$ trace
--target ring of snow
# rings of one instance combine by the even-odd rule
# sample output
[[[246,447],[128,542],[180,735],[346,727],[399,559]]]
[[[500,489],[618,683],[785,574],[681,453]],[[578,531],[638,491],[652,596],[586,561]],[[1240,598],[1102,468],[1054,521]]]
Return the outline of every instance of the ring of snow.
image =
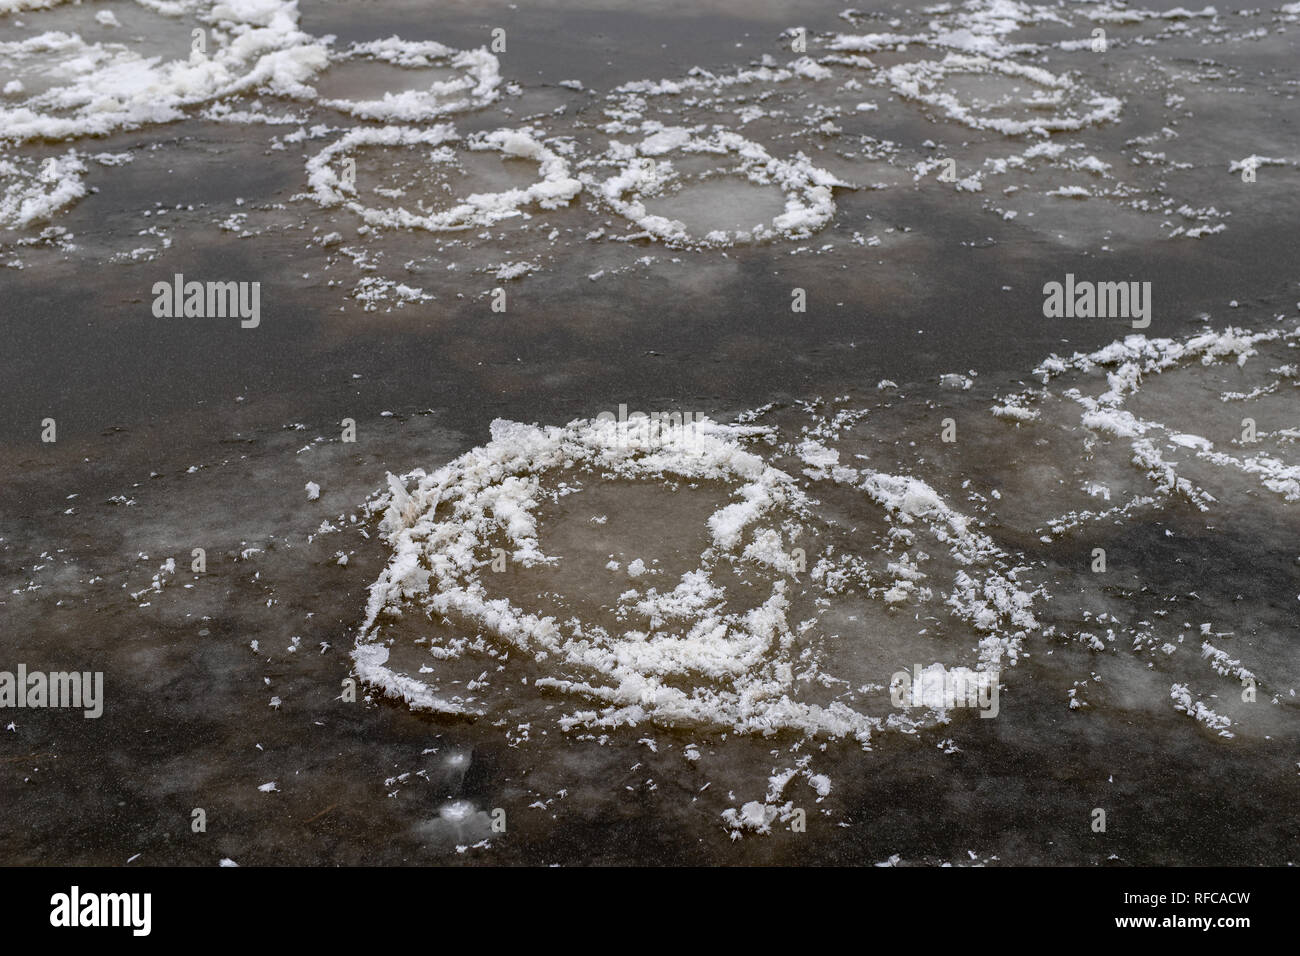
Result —
[[[1118,119],[1122,103],[1117,98],[1094,95],[1082,101],[1087,111],[1075,111],[1064,105],[1066,94],[1081,93],[1073,81],[1040,68],[1000,59],[951,53],[941,61],[923,60],[898,64],[882,71],[880,76],[898,95],[927,104],[941,111],[949,118],[973,128],[994,130],[1010,136],[1031,133],[1042,135],[1055,131],[1071,131]],[[938,86],[944,79],[953,74],[995,74],[1028,82],[1041,90],[1039,96],[1023,104],[1031,109],[1047,107],[1063,110],[1043,118],[1021,119],[981,115],[978,109]]]
[[[596,706],[563,719],[562,725],[610,727],[650,720],[668,726],[702,726],[765,734],[788,730],[865,740],[880,723],[837,701],[824,707],[795,700],[795,672],[801,668],[787,611],[788,533],[807,503],[791,478],[735,442],[747,429],[701,421],[695,434],[658,437],[633,424],[578,421],[564,427],[537,427],[499,420],[492,425],[492,440],[422,479],[411,494],[391,475],[382,532],[394,554],[374,585],[353,657],[358,677],[416,708],[455,713],[475,712],[461,702],[437,697],[426,684],[388,669],[383,625],[412,603],[434,619],[446,619],[546,663],[550,676],[533,684],[584,698]],[[619,620],[629,625],[614,632],[578,619],[541,618],[488,593],[489,535],[503,532],[514,552],[510,559],[525,566],[555,561],[539,550],[534,480],[552,472],[566,479],[723,481],[733,487],[732,499],[707,521],[712,544],[670,590],[629,591],[619,598]],[[764,574],[754,589],[763,593],[746,612],[723,612],[721,590],[711,581],[711,569],[730,561]]]
[[[347,156],[357,148],[369,146],[391,147],[444,146],[462,140],[449,123],[428,128],[403,127],[361,128],[352,130],[309,160],[306,166],[311,197],[324,207],[343,205],[363,218],[368,225],[392,228],[416,228],[431,231],[451,231],[491,225],[503,219],[523,214],[521,206],[534,205],[551,210],[565,205],[581,192],[581,183],[569,175],[569,163],[540,142],[532,129],[503,129],[470,135],[464,142],[470,150],[496,150],[508,156],[530,159],[538,163],[540,179],[528,188],[489,193],[475,193],[465,197],[449,209],[434,213],[417,213],[403,207],[381,208],[367,206],[356,199],[355,183],[344,182],[333,162]],[[454,161],[454,152],[448,148],[433,155],[432,162]]]
[[[777,238],[806,238],[825,226],[836,212],[832,189],[846,184],[814,165],[800,152],[792,162],[775,158],[758,144],[730,131],[720,131],[701,139],[682,127],[659,129],[634,146],[615,142],[608,153],[609,161],[623,166],[623,170],[599,183],[590,183],[604,202],[649,235],[678,246],[725,246],[740,241],[759,241]],[[786,198],[785,212],[751,231],[741,233],[715,230],[702,237],[691,236],[682,222],[647,212],[644,201],[678,178],[669,161],[660,162],[658,158],[675,151],[734,156],[740,160],[736,170],[754,184],[779,186]]]
[[[559,718],[561,729],[630,727],[647,721],[663,726],[767,735],[782,732],[868,742],[873,730],[889,728],[910,732],[935,715],[889,711],[883,719],[861,711],[863,688],[829,673],[857,657],[854,642],[822,631],[822,612],[849,587],[883,614],[912,605],[945,606],[962,628],[957,645],[981,671],[1015,662],[1020,637],[1038,626],[1028,607],[1034,597],[1002,572],[1000,550],[919,479],[835,465],[833,481],[850,489],[891,528],[873,559],[888,565],[883,575],[866,568],[863,555],[841,553],[822,536],[828,527],[793,478],[741,444],[743,439],[769,435],[766,428],[697,422],[693,432],[658,433],[647,424],[595,420],[548,428],[496,420],[490,441],[418,480],[413,492],[390,474],[388,492],[371,501],[370,509],[385,513],[379,530],[393,554],[374,584],[353,653],[356,676],[417,710],[496,717],[503,708],[532,720],[528,694],[489,688],[507,658],[533,673],[532,687],[582,699],[590,705]],[[524,585],[514,601],[502,595],[512,580],[491,571],[496,547],[504,547],[514,567],[564,567],[561,559],[542,552],[539,506],[611,481],[727,490],[705,522],[707,545],[676,582],[654,587],[659,571],[627,567],[636,583],[609,605],[592,604],[586,580],[568,580],[557,595],[554,578],[535,586],[558,598],[548,617],[522,606],[536,592]],[[951,555],[954,580],[949,594],[931,593],[912,553],[919,532]],[[389,665],[391,647],[400,639],[407,671],[420,656],[436,665],[418,668],[433,674],[472,651],[452,672],[427,682]],[[424,619],[441,624],[428,639],[428,655],[408,646]],[[809,445],[804,456],[827,463],[834,452]],[[794,548],[813,549],[805,579]],[[944,702],[926,698],[915,704],[938,710]],[[499,681],[517,687],[517,671]]]
[[[459,51],[432,41],[405,41],[395,36],[387,39],[353,44],[345,51],[330,58],[332,64],[361,59],[387,63],[399,68],[414,69],[443,66],[462,71],[460,77],[432,82],[427,89],[384,93],[381,99],[319,98],[318,103],[363,119],[411,123],[486,106],[498,99],[501,79],[498,59],[485,48]]]

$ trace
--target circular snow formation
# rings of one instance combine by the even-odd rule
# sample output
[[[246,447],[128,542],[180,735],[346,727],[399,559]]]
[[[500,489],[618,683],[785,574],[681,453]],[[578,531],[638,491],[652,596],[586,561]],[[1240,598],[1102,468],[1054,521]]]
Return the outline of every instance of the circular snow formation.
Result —
[[[405,41],[395,36],[387,39],[353,44],[341,53],[331,57],[331,65],[316,81],[319,103],[363,119],[411,123],[486,106],[499,98],[500,75],[498,59],[486,49],[457,50],[432,41]],[[396,85],[415,83],[415,88],[385,90],[378,97],[333,97],[320,90],[331,85],[350,90],[371,77],[337,77],[351,66],[363,67],[367,65],[380,69],[384,79]]]
[[[565,205],[581,191],[581,183],[569,175],[568,162],[544,145],[532,129],[505,129],[473,134],[463,140],[465,147],[475,151],[495,150],[505,156],[533,160],[539,165],[539,179],[529,187],[493,192],[474,193],[458,199],[451,207],[437,212],[414,211],[401,206],[385,207],[369,206],[357,199],[355,151],[368,147],[395,148],[435,147],[429,154],[430,164],[456,164],[456,151],[450,144],[463,142],[461,137],[449,123],[426,128],[395,126],[353,129],[306,162],[311,197],[325,207],[344,205],[373,226],[446,231],[493,225],[503,219],[524,214],[523,207],[532,205],[551,210]]]
[[[866,739],[874,722],[840,704],[824,708],[796,702],[789,696],[794,680],[786,581],[780,573],[790,562],[781,525],[791,534],[804,501],[791,479],[734,443],[734,430],[704,422],[681,434],[653,435],[651,430],[604,420],[544,428],[497,420],[492,427],[492,441],[422,480],[410,496],[394,478],[383,529],[394,556],[374,586],[354,658],[360,677],[425,708],[458,713],[466,703],[436,698],[426,685],[387,670],[382,622],[412,600],[429,614],[475,628],[549,666],[533,685],[575,694],[594,702],[602,711],[579,720],[609,726],[649,718],[665,723],[769,731],[792,727]],[[493,594],[494,535],[513,562],[526,568],[556,562],[539,549],[539,492],[533,482],[557,472],[570,487],[577,479],[726,482],[738,498],[708,518],[709,544],[695,566],[667,591],[630,589],[619,596],[613,616],[627,626],[612,630],[598,623],[542,617]],[[763,572],[760,597],[744,611],[725,611],[722,592],[711,579],[716,566],[737,561]],[[748,547],[741,545],[747,529],[757,531]],[[627,570],[635,578],[647,573],[635,564]]]
[[[989,129],[1008,135],[1034,134],[1045,135],[1055,131],[1071,131],[1119,119],[1122,101],[1083,89],[1071,79],[1040,68],[1006,60],[951,53],[942,60],[922,60],[898,64],[880,72],[880,76],[898,95],[930,105],[951,119],[977,129]]]
[[[793,161],[772,157],[762,146],[731,131],[717,131],[703,138],[680,126],[655,130],[636,145],[615,142],[603,162],[622,168],[601,182],[590,181],[600,199],[652,237],[680,246],[723,246],[741,242],[808,237],[825,226],[835,214],[832,188],[847,185],[797,153]],[[767,218],[739,228],[709,229],[701,234],[683,220],[656,213],[646,205],[678,192],[685,198],[684,206],[692,205],[691,190],[725,175],[751,185],[747,192],[757,199],[755,186],[778,189],[784,209]],[[730,165],[712,169],[698,176],[686,176],[668,156],[673,153],[702,157],[718,156]],[[743,208],[751,200],[733,195],[734,215],[744,215]]]
[[[418,480],[413,492],[394,476],[371,508],[385,512],[380,530],[393,555],[371,590],[352,660],[359,678],[416,709],[488,717],[505,726],[558,718],[561,729],[604,729],[650,722],[661,726],[766,735],[782,732],[868,742],[873,729],[915,729],[921,721],[889,706],[889,674],[922,652],[906,638],[882,652],[890,629],[915,634],[911,615],[892,611],[931,601],[920,554],[902,554],[921,534],[956,555],[954,590],[929,613],[951,607],[969,636],[945,647],[981,669],[1015,652],[1015,640],[998,638],[1003,623],[1036,626],[995,572],[975,579],[990,549],[924,482],[845,467],[839,473],[855,500],[869,504],[886,531],[873,539],[856,519],[841,539],[890,569],[882,579],[866,569],[866,559],[821,537],[825,524],[793,478],[741,444],[770,430],[700,421],[667,431],[635,417],[629,424],[599,419],[552,428],[494,421],[491,441]],[[553,714],[555,695],[577,700],[577,710]],[[868,715],[864,702],[884,709],[884,718]],[[635,549],[617,553],[617,541]]]

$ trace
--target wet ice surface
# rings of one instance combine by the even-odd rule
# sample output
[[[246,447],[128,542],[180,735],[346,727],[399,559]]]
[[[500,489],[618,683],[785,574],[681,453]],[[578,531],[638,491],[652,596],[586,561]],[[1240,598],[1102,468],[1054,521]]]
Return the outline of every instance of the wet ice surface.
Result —
[[[664,730],[695,772],[718,787],[722,818],[733,833],[766,833],[805,803],[830,821],[850,823],[871,756],[849,757],[851,741],[869,753],[889,733],[932,739],[949,755],[990,736],[989,724],[938,700],[891,707],[890,676],[918,665],[991,671],[1006,689],[1006,706],[1059,709],[1058,719],[1144,727],[1139,736],[1189,748],[1213,747],[1215,736],[1276,757],[1279,783],[1294,773],[1287,759],[1295,734],[1294,587],[1276,591],[1242,579],[1240,567],[1278,585],[1294,571],[1295,554],[1255,555],[1256,529],[1290,526],[1300,489],[1293,418],[1297,334],[1293,325],[1260,333],[1208,332],[1184,342],[1133,337],[1098,354],[1050,359],[1039,368],[1048,384],[992,405],[917,408],[900,395],[868,403],[849,395],[748,415],[733,430],[706,425],[658,435],[651,426],[579,422],[558,430],[496,422],[491,443],[406,486],[397,480],[371,504],[394,555],[373,587],[355,658],[360,676],[419,710],[471,715],[496,725],[514,748],[546,752],[557,733],[598,744],[639,736],[654,751]],[[772,774],[745,785],[730,752],[763,740]],[[941,422],[960,422],[961,440],[943,447]]]
[[[125,3],[62,5],[7,15],[17,28],[0,45],[3,198],[0,213],[10,267],[19,267],[29,245],[76,246],[76,232],[58,217],[89,194],[85,182],[97,135],[189,124],[201,117],[261,129],[263,162],[306,185],[289,202],[205,210],[185,227],[223,223],[238,235],[256,237],[295,217],[317,241],[338,231],[373,258],[387,245],[393,227],[461,231],[506,222],[506,231],[437,239],[404,263],[407,274],[433,261],[483,273],[505,253],[539,267],[583,246],[636,272],[640,245],[609,255],[602,247],[641,236],[680,247],[812,237],[828,225],[845,196],[884,190],[940,192],[1026,231],[1097,249],[1111,239],[1198,239],[1230,229],[1232,215],[1254,215],[1264,202],[1293,202],[1298,146],[1284,126],[1267,120],[1295,94],[1287,74],[1246,64],[1281,64],[1293,51],[1296,11],[1141,11],[1090,3],[1064,8],[981,1],[892,17],[847,11],[820,30],[791,31],[746,66],[701,65],[681,75],[626,80],[598,90],[578,81],[534,84],[509,74],[489,45],[462,49],[432,39],[379,36],[349,41],[309,32],[291,5],[186,1],[154,7]],[[530,155],[543,161],[538,188],[500,189],[491,171],[470,160],[493,130],[534,141]],[[1237,188],[1247,166],[1272,181],[1274,190]],[[451,202],[475,213],[449,219],[423,213]],[[116,251],[138,262],[160,251],[134,243]],[[105,176],[138,157],[141,143],[105,166]],[[1251,148],[1236,155],[1228,127],[1248,135]],[[854,244],[884,239],[875,228],[852,230]],[[436,144],[426,138],[431,122],[450,123]],[[844,255],[844,234],[817,254]],[[312,201],[352,216],[320,215]],[[563,208],[567,213],[546,224],[540,214]],[[1218,202],[1197,200],[1213,182]],[[387,228],[356,236],[363,222]]]
[[[928,862],[1151,862],[1172,859],[1287,862],[1293,848],[1258,810],[1224,820],[1216,800],[1247,776],[1262,807],[1294,792],[1296,555],[1279,538],[1295,509],[1295,321],[1257,332],[1212,332],[1179,341],[1134,337],[1101,353],[1047,358],[1026,389],[886,387],[768,407],[684,435],[643,433],[600,422],[547,428],[498,422],[479,448],[425,416],[365,420],[355,447],[327,425],[287,424],[269,437],[244,434],[238,416],[212,424],[224,451],[183,451],[185,466],[151,474],[157,452],[127,438],[100,476],[62,474],[73,497],[25,487],[20,498],[44,504],[4,526],[5,612],[22,660],[66,659],[106,672],[109,706],[100,722],[54,712],[15,713],[6,798],[22,818],[44,821],[18,844],[15,859],[36,860],[53,845],[70,860],[111,862],[139,852],[150,862],[274,862],[265,835],[284,833],[294,860],[350,862],[819,859]],[[1001,692],[994,720],[934,697],[894,706],[888,688],[898,670],[994,671]],[[1090,841],[1086,819],[1096,805],[1141,827],[1114,826],[1104,847]],[[185,836],[192,805],[221,823],[209,845]],[[88,839],[107,820],[123,821],[108,844]],[[192,572],[189,545],[206,547],[206,573]],[[342,700],[350,673],[362,678],[358,702]],[[71,831],[50,806],[83,814]],[[946,418],[957,422],[958,442],[941,441]],[[510,826],[495,835],[491,815],[501,808]]]
[[[525,29],[498,55],[477,21],[416,26],[400,5],[304,12],[277,3],[63,4],[43,9],[0,2],[0,262],[37,311],[84,268],[108,265],[74,387],[48,387],[39,361],[28,362],[8,431],[15,510],[0,530],[4,608],[14,659],[105,670],[110,699],[104,719],[20,711],[5,741],[4,798],[25,828],[10,841],[13,862],[421,862],[1286,863],[1296,840],[1274,809],[1295,801],[1297,554],[1289,543],[1300,491],[1292,269],[1250,262],[1258,296],[1239,311],[1197,298],[1220,247],[1242,262],[1267,242],[1260,223],[1294,221],[1299,143],[1277,115],[1293,102],[1297,10],[1171,11],[980,2],[893,13],[744,11],[690,67],[587,53],[534,79]],[[182,270],[191,278],[264,281],[265,340],[173,338],[141,323],[152,283]],[[1069,271],[1137,278],[1162,277],[1156,324],[1132,339],[1124,322],[1043,331],[1036,287]],[[27,425],[84,388],[116,419],[155,427],[67,437],[36,455]],[[996,719],[926,692],[898,707],[890,695],[897,671],[995,680]],[[594,421],[618,403],[708,416],[685,434],[646,434]],[[106,348],[170,404],[159,412],[97,367]],[[361,414],[344,369],[361,355],[377,380]],[[209,843],[189,834],[191,808],[209,810]],[[23,343],[60,340],[14,316]],[[793,284],[815,303],[807,317],[788,312]],[[339,441],[343,414],[361,419],[358,445]],[[515,310],[487,325],[498,287]],[[794,22],[809,23],[806,49],[791,49]],[[1108,810],[1108,834],[1089,830],[1094,807]],[[168,398],[188,373],[191,403]]]

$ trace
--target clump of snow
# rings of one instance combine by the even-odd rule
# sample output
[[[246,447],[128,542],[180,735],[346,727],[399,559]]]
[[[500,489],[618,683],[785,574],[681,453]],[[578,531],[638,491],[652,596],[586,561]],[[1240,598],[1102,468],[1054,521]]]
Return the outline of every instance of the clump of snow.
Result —
[[[171,122],[184,116],[189,108],[259,89],[282,95],[312,96],[308,81],[329,63],[325,42],[299,31],[297,3],[269,0],[265,3],[219,2],[198,14],[211,40],[202,52],[185,47],[186,57],[170,59],[146,54],[120,42],[88,42],[75,33],[49,31],[26,39],[0,42],[0,61],[12,67],[46,72],[56,82],[15,104],[0,104],[0,139],[17,142],[104,135],[117,130]]]
[[[47,221],[60,211],[70,206],[87,193],[83,178],[87,167],[75,150],[69,150],[64,155],[48,158],[36,169],[0,157],[0,228],[24,228]]]
[[[1229,719],[1216,713],[1199,700],[1194,700],[1187,685],[1175,683],[1170,687],[1170,696],[1174,702],[1174,708],[1201,722],[1208,728],[1217,732],[1220,737],[1231,738],[1235,735],[1227,729],[1232,723]]]

